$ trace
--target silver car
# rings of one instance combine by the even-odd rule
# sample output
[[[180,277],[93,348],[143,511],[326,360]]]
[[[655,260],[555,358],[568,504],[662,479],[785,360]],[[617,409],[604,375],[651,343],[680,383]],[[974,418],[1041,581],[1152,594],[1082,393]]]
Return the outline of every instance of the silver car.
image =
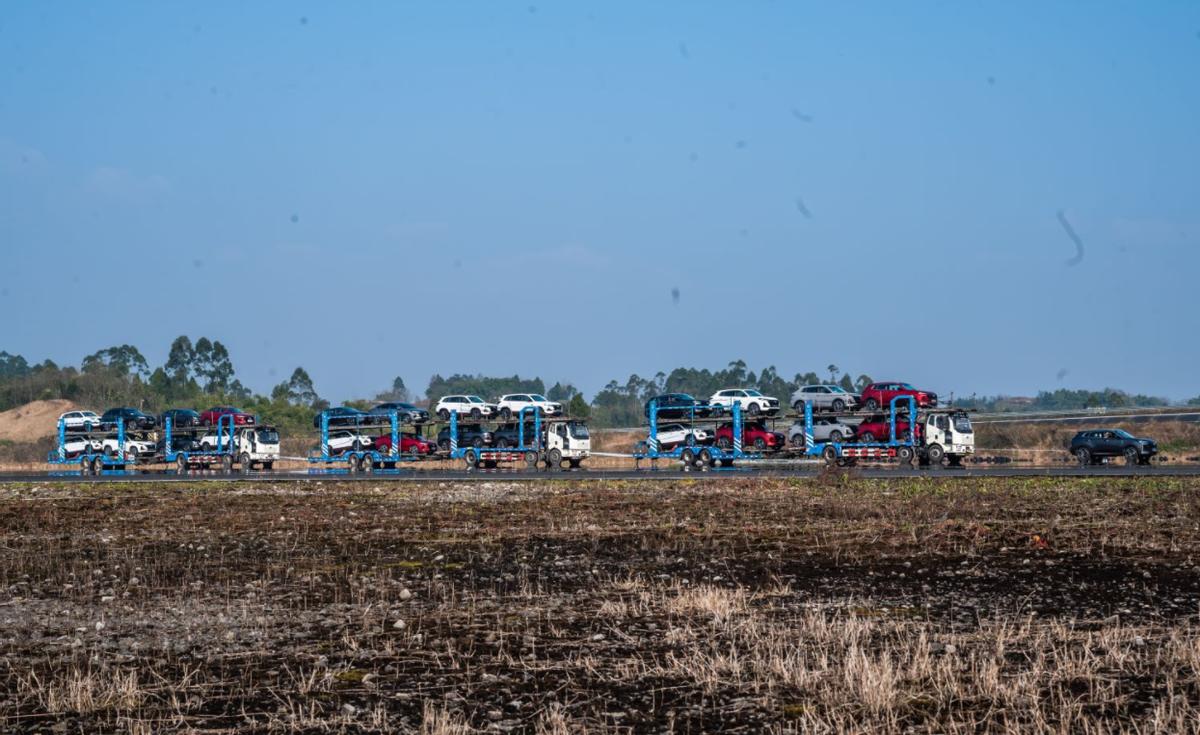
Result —
[[[849,392],[840,386],[833,384],[803,386],[793,393],[791,397],[791,404],[796,411],[803,411],[805,402],[810,404],[814,411],[831,411],[840,413],[849,410],[856,410],[862,401],[859,394]]]
[[[834,418],[813,419],[813,438],[815,442],[832,442],[839,443],[853,437],[855,433],[854,428]],[[796,446],[804,446],[804,421],[797,421],[789,428],[788,435],[789,442]]]

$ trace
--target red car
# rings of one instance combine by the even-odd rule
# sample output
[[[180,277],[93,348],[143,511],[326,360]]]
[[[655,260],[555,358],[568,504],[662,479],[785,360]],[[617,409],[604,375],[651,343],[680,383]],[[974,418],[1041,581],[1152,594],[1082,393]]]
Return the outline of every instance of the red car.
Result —
[[[892,399],[898,396],[912,396],[915,400],[918,407],[937,407],[937,395],[932,392],[919,390],[907,383],[891,382],[878,382],[868,385],[861,393],[861,403],[867,411],[876,411],[890,407]],[[907,407],[907,402],[903,401],[898,404]]]
[[[432,454],[436,448],[434,443],[409,433],[401,433],[400,438],[400,452],[408,454]],[[392,438],[389,433],[375,438],[374,443],[374,449],[382,454],[390,454],[392,449]]]
[[[255,416],[244,412],[240,409],[232,406],[215,406],[199,414],[201,424],[208,426],[216,425],[222,416],[233,415],[233,420],[235,425],[251,425],[255,424]]]
[[[784,447],[786,443],[786,436],[782,433],[768,430],[762,422],[751,422],[743,425],[742,440],[743,449],[751,447],[759,450],[770,449],[778,449]],[[716,444],[723,449],[730,449],[733,445],[733,431],[731,423],[726,423],[719,426],[716,431]]]
[[[891,430],[889,418],[882,416],[875,416],[865,420],[856,427],[855,441],[868,443],[891,441]],[[905,419],[897,418],[896,423],[897,439],[902,441],[906,440],[909,424]],[[918,437],[920,434],[920,424],[917,425]]]

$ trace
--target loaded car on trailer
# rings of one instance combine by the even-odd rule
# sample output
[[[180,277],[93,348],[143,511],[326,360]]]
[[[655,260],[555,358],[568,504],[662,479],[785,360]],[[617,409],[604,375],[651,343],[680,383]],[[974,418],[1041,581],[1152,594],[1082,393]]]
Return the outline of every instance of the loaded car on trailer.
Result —
[[[501,418],[507,420],[515,415],[519,415],[524,408],[535,408],[541,411],[543,416],[549,417],[558,416],[564,414],[564,408],[562,403],[549,400],[545,396],[534,393],[532,394],[510,394],[502,395],[497,402],[497,411]]]
[[[109,431],[116,430],[119,421],[123,421],[125,430],[130,431],[147,430],[155,428],[157,422],[156,418],[132,407],[120,407],[107,409],[100,419],[100,428]]]
[[[918,408],[936,407],[938,403],[937,393],[917,389],[908,383],[896,382],[875,382],[864,388],[861,394],[861,399],[863,406],[866,410],[874,412],[890,405],[895,398],[912,397]]]
[[[91,410],[80,410],[78,411],[72,411],[61,414],[59,418],[68,432],[74,432],[79,431],[90,432],[94,429],[99,429],[103,423],[100,416]]]
[[[440,398],[433,411],[441,420],[450,420],[451,413],[477,420],[494,416],[497,412],[497,407],[493,404],[487,402],[477,395],[451,395]]]
[[[791,406],[798,412],[803,411],[805,403],[811,405],[814,411],[831,411],[837,413],[857,410],[861,403],[861,396],[835,384],[803,385],[791,395]]]
[[[716,392],[709,398],[709,405],[722,412],[731,412],[734,403],[738,403],[743,413],[751,417],[762,415],[773,416],[779,412],[780,404],[777,398],[766,396],[756,389],[724,389]]]

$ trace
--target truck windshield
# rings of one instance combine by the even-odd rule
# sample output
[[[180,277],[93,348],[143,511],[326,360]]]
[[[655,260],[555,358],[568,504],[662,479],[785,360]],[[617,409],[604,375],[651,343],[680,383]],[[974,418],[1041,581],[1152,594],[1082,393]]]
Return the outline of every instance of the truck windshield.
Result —
[[[571,437],[575,439],[589,439],[589,434],[586,424],[573,423],[569,425]]]
[[[954,430],[959,433],[969,434],[973,432],[973,430],[969,418],[966,414],[956,414],[953,418]]]
[[[257,432],[257,439],[259,443],[270,444],[274,444],[279,442],[279,435],[277,431],[273,430],[261,430]]]

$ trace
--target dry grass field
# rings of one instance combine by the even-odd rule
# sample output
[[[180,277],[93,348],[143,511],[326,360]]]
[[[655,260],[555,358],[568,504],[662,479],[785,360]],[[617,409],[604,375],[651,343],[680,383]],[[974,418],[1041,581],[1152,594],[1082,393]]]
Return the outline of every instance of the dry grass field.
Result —
[[[484,482],[413,486],[385,483],[0,486],[0,731],[19,733],[714,732],[1195,732],[1200,725],[1200,479],[864,480],[833,474],[807,481],[681,480],[677,482]]]

